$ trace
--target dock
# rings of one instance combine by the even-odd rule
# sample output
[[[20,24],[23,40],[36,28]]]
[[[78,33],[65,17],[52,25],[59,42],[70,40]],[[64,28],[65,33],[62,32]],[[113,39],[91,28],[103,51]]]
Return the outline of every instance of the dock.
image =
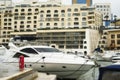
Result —
[[[18,67],[12,66],[14,65],[0,63],[0,80],[56,80],[57,76],[52,74],[49,74],[49,75],[45,73],[39,72],[36,71],[30,68],[26,68],[22,71],[20,71]]]

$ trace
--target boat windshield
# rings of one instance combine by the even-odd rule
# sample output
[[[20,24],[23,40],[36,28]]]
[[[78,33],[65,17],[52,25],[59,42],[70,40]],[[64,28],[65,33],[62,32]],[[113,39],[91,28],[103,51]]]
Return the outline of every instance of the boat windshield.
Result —
[[[59,49],[51,48],[34,48],[39,52],[62,52],[58,50]]]

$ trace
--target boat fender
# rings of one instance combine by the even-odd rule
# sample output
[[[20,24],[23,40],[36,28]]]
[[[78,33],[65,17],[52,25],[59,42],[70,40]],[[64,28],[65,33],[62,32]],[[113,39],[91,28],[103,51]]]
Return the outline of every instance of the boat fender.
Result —
[[[24,70],[24,56],[22,54],[19,58],[19,70],[22,71]]]

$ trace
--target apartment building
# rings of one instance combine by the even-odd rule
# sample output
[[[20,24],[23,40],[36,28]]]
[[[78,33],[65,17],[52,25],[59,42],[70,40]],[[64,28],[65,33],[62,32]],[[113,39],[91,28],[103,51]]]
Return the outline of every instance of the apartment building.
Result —
[[[105,26],[109,26],[110,25],[111,17],[111,4],[109,3],[97,3],[93,6],[95,6],[96,10],[100,11],[103,16],[103,25]]]
[[[89,40],[95,39],[97,43],[97,39],[99,39],[99,38],[98,30],[102,24],[102,18],[100,12],[96,11],[95,8],[86,6],[86,4],[80,4],[66,5],[62,5],[58,2],[54,3],[50,1],[46,2],[48,3],[30,3],[18,4],[13,7],[6,7],[5,9],[1,10],[1,18],[0,16],[1,22],[1,26],[0,24],[1,30],[1,34],[0,43],[2,44],[6,44],[8,43],[10,38],[16,36],[33,36],[40,37],[40,38],[39,40],[43,43],[54,44],[58,45],[58,48],[65,49],[66,49],[66,52],[68,52],[67,47],[70,51],[72,47],[73,48],[83,49],[82,52],[86,53],[90,53],[96,46],[95,42],[93,42],[94,40],[92,42]],[[51,36],[58,36],[55,34],[60,34],[57,38],[61,39],[62,43],[61,41],[60,43],[53,40],[55,38],[51,39],[45,37],[46,33],[49,37]],[[66,37],[70,37],[71,40],[73,40],[75,39],[80,41],[69,41],[70,40]],[[87,42],[87,46],[89,44],[91,46],[88,47],[84,47],[84,40],[86,45]],[[49,33],[52,29],[53,31],[53,33]],[[91,39],[90,37],[87,36],[96,37]],[[78,36],[81,35],[86,35],[84,36],[80,37]],[[62,38],[62,35],[67,36]],[[74,45],[75,42],[75,44],[79,43],[79,45]],[[48,41],[48,42],[43,40],[47,39]],[[57,33],[55,32],[59,31],[61,32]],[[98,36],[92,36],[94,35],[98,35]],[[67,44],[71,43],[71,45],[69,45]],[[72,35],[72,37],[69,36]],[[46,39],[42,39],[42,38],[44,38]],[[90,29],[88,30],[85,29]],[[75,38],[78,37],[77,39]],[[92,46],[94,47],[89,47]],[[90,49],[88,50],[85,49]],[[67,32],[68,30],[68,34]],[[50,36],[48,35],[50,34]],[[39,36],[43,36],[41,37]],[[61,45],[59,44],[61,43]],[[73,39],[72,38],[73,36]],[[89,39],[86,39],[87,38]],[[65,39],[67,40],[64,40]],[[65,41],[62,41],[63,40]],[[86,51],[88,52],[85,52]]]
[[[119,34],[120,30],[120,29],[116,29],[114,28],[112,29],[108,29],[104,30],[103,34],[100,41],[99,42],[100,47],[105,49],[110,50],[120,49],[120,32]]]

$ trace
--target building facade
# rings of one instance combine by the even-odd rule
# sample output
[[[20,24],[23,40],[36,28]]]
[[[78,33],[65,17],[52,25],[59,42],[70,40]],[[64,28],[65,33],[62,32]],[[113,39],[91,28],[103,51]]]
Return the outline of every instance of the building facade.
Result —
[[[92,0],[72,0],[72,4],[87,4],[87,6],[91,6],[92,4]]]
[[[95,6],[96,10],[100,11],[103,16],[103,25],[105,26],[109,26],[111,21],[111,4],[109,3],[97,3],[93,6]]]
[[[57,29],[53,30],[38,30],[37,33],[37,37],[39,38],[37,42],[41,43],[45,43],[50,44],[50,45],[55,47],[56,48],[61,49],[59,50],[66,52],[64,53],[68,53],[72,52],[75,53],[75,52],[80,53],[80,52],[86,54],[92,54],[93,51],[96,47],[97,42],[98,44],[99,39],[100,35],[99,37],[99,32],[97,30],[89,29]]]
[[[58,48],[62,48],[67,50],[65,51],[68,52],[67,47],[70,51],[72,47],[73,48],[74,48],[82,50],[83,53],[89,53],[96,47],[95,42],[91,41],[91,38],[87,36],[95,37],[96,41],[97,43],[97,39],[99,36],[92,36],[98,34],[99,35],[98,32],[99,29],[102,24],[102,15],[97,11],[94,8],[86,6],[85,4],[79,5],[80,4],[68,5],[62,5],[58,3],[48,2],[46,3],[42,3],[18,4],[13,7],[6,7],[5,9],[1,9],[0,12],[0,31],[1,35],[0,42],[2,44],[7,44],[9,41],[11,37],[18,36],[33,36],[40,37],[40,41],[43,43],[54,44],[58,45]],[[55,38],[57,40],[58,37],[60,42],[54,41]],[[87,43],[86,48],[85,45],[83,43],[85,42],[83,41],[88,41],[84,43],[86,44]],[[53,29],[53,33],[52,33],[48,33],[52,31]],[[50,37],[50,36],[53,36],[52,40]],[[85,29],[91,29],[89,30],[83,30]],[[49,40],[45,42],[45,39]],[[75,41],[71,41],[71,40],[76,40],[76,43]],[[56,37],[57,35],[56,34],[60,35],[57,37]],[[70,38],[71,39],[69,42],[69,36]],[[59,33],[55,33],[58,31],[59,31]],[[78,43],[80,44],[76,45],[74,45]],[[70,36],[71,34],[72,36],[71,38]],[[88,48],[87,46],[88,44],[89,46]],[[90,45],[93,44],[94,42],[94,45]],[[66,30],[69,29],[71,30]],[[78,29],[79,31],[76,30]],[[66,38],[65,36],[66,34]]]
[[[112,28],[114,29],[108,29],[104,30],[103,34],[100,41],[99,42],[99,46],[104,49],[107,50],[119,50],[120,48],[120,32],[119,34],[120,30],[118,27],[118,29]]]

